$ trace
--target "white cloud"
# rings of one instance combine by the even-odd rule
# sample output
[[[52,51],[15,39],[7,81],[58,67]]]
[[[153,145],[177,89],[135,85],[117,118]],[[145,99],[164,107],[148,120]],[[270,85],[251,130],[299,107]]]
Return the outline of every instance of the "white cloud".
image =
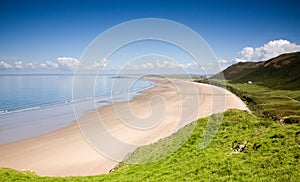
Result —
[[[220,59],[217,61],[222,64],[222,63],[227,64],[229,61],[230,60]]]
[[[40,66],[40,68],[47,69],[55,69],[59,68],[59,64],[51,61],[46,61],[45,63],[41,63]],[[34,66],[33,63],[32,66]]]
[[[100,61],[96,62],[96,60],[94,63],[91,67],[91,69],[93,69],[106,68],[108,64],[108,61],[107,60],[104,56]]]
[[[1,69],[6,69],[13,68],[13,66],[3,61],[0,61],[0,69],[3,68]]]
[[[262,61],[270,59],[274,57],[276,57],[284,53],[288,53],[300,51],[300,45],[298,45],[287,40],[285,40],[279,39],[281,40],[276,40],[270,41],[266,44],[260,47],[254,48],[250,47],[246,47],[242,49],[243,50],[238,53],[239,56],[235,59],[236,62],[255,61]]]
[[[22,69],[22,61],[16,61],[15,64],[14,68],[15,67],[17,69]]]
[[[126,73],[133,74],[148,73],[152,73],[173,74],[180,74],[195,73],[202,74],[203,70],[200,64],[194,61],[187,63],[180,63],[167,59],[161,58],[163,59],[145,60],[147,61],[132,62],[128,64],[121,68],[120,67],[121,72]]]
[[[60,67],[59,66],[58,64],[51,61],[46,61],[47,66],[50,68],[56,69]]]
[[[278,39],[280,40],[276,40],[270,41],[266,44],[260,47],[255,48],[251,47],[246,47],[244,48],[239,52],[237,57],[230,60],[219,59],[219,63],[221,68],[224,69],[231,65],[236,63],[239,62],[245,62],[252,61],[252,62],[269,60],[270,59],[278,56],[285,53],[297,52],[300,51],[300,45],[298,45],[287,40],[286,40]]]
[[[136,70],[147,69],[145,70],[152,69],[184,69],[188,66],[187,65],[181,64],[168,60],[154,60],[156,61],[152,61],[139,64],[135,63],[131,63],[125,66],[124,69],[132,70]]]
[[[225,69],[229,66],[238,62],[236,62],[236,57],[235,59],[229,60],[223,59],[219,59],[218,62],[219,66],[221,70]]]
[[[77,58],[67,57],[58,57],[57,60],[60,66],[61,64],[62,68],[69,70],[74,70],[77,66],[79,64],[79,60],[75,59]]]
[[[15,61],[14,64],[10,64],[3,61],[0,61],[0,69],[4,69],[27,70],[25,69],[32,70],[40,69],[57,70],[61,70],[70,71],[74,70],[79,63],[79,62],[76,58],[66,57],[58,57],[56,61],[47,61],[39,63],[34,63],[30,62],[24,65],[22,61]]]
[[[43,63],[41,63],[40,66],[42,68],[47,68],[47,64]]]
[[[37,65],[33,63],[28,63],[26,66],[26,68],[32,69],[36,69],[37,67]]]
[[[238,53],[239,57],[235,59],[239,61],[236,62],[243,61],[248,61],[252,60],[255,54],[256,54],[254,48],[250,47],[246,47],[242,49],[243,50]]]

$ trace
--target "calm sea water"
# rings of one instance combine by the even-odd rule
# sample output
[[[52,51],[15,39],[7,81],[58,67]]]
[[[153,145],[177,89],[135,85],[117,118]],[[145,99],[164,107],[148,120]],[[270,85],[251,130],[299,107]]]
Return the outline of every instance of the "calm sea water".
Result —
[[[48,133],[68,125],[83,115],[90,110],[113,102],[118,102],[126,100],[130,100],[133,96],[137,95],[139,90],[148,88],[154,85],[150,82],[145,80],[139,80],[135,78],[116,78],[110,75],[102,76],[98,77],[94,76],[78,76],[76,80],[76,90],[73,89],[73,76],[69,75],[0,75],[0,144],[16,141]],[[77,109],[75,114],[74,110],[75,104]],[[76,95],[75,101],[72,95]]]
[[[48,107],[57,104],[68,103],[73,101],[72,95],[73,85],[73,75],[0,75],[0,114],[25,110],[37,109],[43,107]],[[115,77],[111,75],[98,76],[98,77],[89,75],[87,76],[77,76],[81,78],[75,80],[79,80],[85,84],[76,91],[81,95],[76,94],[76,100],[80,99],[95,98],[95,97],[99,99],[108,97],[112,94],[120,94],[129,91],[134,91],[144,89],[152,85],[151,82],[143,80],[136,80],[135,78],[125,77]],[[95,89],[88,89],[92,86]]]

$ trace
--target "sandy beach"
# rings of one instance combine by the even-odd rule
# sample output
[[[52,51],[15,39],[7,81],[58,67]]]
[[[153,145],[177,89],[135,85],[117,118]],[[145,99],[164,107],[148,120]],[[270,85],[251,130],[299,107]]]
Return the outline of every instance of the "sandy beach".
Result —
[[[213,86],[197,83],[179,80],[171,80],[160,78],[146,78],[156,83],[154,87],[141,91],[139,95],[127,102],[114,103],[91,111],[69,126],[60,129],[50,133],[24,140],[0,145],[0,167],[7,167],[19,170],[29,169],[35,171],[38,175],[47,176],[79,176],[94,175],[106,173],[111,169],[129,153],[133,151],[136,147],[154,142],[175,132],[182,127],[198,118],[208,116],[214,113],[222,112],[231,108],[235,108],[243,110],[248,110],[246,106],[238,97],[226,90]]]

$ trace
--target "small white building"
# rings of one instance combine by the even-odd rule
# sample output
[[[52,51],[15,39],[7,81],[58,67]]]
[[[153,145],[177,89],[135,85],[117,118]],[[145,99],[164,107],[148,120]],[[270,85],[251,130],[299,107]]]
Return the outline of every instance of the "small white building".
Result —
[[[253,82],[249,80],[247,83],[248,84],[253,84]]]

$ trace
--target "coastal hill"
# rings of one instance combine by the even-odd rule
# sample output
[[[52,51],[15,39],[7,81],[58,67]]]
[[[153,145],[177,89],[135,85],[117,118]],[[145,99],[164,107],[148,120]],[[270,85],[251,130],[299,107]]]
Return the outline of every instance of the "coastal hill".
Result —
[[[294,90],[300,90],[300,51],[295,53],[291,53],[283,54],[279,56],[266,61],[256,62],[240,62],[229,67],[222,72],[215,75],[210,78],[221,78],[223,72],[225,79],[230,81],[230,83],[246,83],[249,81],[255,82],[255,84],[275,89]]]

